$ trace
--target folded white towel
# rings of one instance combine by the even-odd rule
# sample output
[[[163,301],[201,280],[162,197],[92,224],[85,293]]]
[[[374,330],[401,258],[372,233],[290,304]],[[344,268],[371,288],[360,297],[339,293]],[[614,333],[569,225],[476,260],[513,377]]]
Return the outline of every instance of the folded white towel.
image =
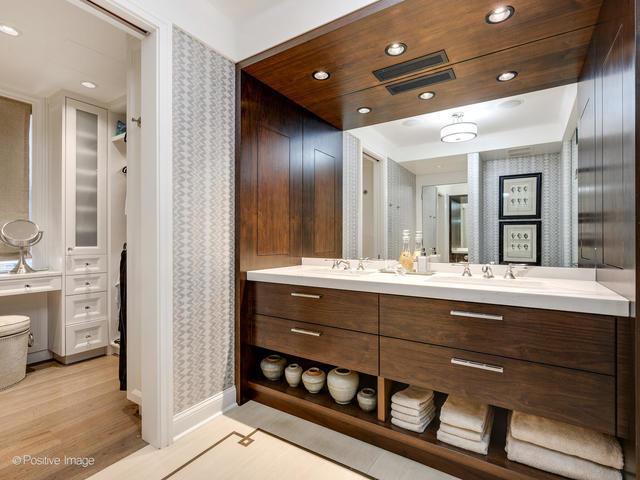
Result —
[[[435,406],[432,405],[431,408],[427,408],[420,416],[409,415],[398,411],[392,409],[391,414],[392,417],[403,421],[408,423],[417,424],[422,424],[426,420],[435,416]]]
[[[622,480],[621,471],[574,456],[569,455],[516,439],[508,431],[505,449],[509,460],[517,462],[552,473],[576,480]]]
[[[406,389],[398,392],[393,395],[391,399],[396,404],[411,408],[418,410],[425,404],[433,399],[433,391],[413,386],[411,386]]]
[[[392,417],[390,422],[394,425],[407,430],[412,431],[419,433],[423,433],[435,416],[433,413],[431,416],[426,419],[423,423],[419,424],[414,424],[403,421],[397,418]]]
[[[490,427],[483,436],[481,441],[475,441],[453,435],[444,431],[440,428],[437,432],[436,436],[439,441],[480,454],[487,455],[490,441],[491,428]]]
[[[484,432],[477,432],[453,426],[446,423],[441,422],[439,429],[444,432],[461,438],[477,442],[481,442],[488,428],[492,427],[493,417],[493,409],[491,409],[486,423]]]
[[[428,408],[432,408],[434,406],[433,402],[428,402],[424,404],[422,408],[418,409],[409,408],[392,402],[391,406],[392,410],[398,412],[413,416],[421,416]]]
[[[441,410],[440,417],[441,422],[446,423],[452,426],[481,433],[485,431],[490,409],[488,405],[476,402],[460,397],[449,396],[445,402]]]
[[[537,445],[545,448],[577,457],[619,470],[623,468],[624,464],[623,452],[619,442],[615,437],[584,428],[545,418],[514,411],[511,416],[510,424],[511,434],[515,439]]]

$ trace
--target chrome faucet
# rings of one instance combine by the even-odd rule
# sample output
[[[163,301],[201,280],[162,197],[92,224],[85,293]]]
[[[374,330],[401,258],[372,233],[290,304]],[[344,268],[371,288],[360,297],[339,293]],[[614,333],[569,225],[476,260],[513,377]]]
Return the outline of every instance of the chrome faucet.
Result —
[[[464,269],[462,275],[464,277],[472,277],[472,273],[471,271],[469,262],[459,262],[461,263],[456,263],[452,265],[463,266],[464,266]]]
[[[529,265],[525,264],[519,264],[509,263],[505,272],[504,277],[506,279],[515,279],[517,278],[514,271],[514,267],[523,267],[525,268]]]
[[[483,277],[484,278],[489,279],[494,278],[493,269],[492,271],[492,266],[496,264],[493,261],[488,264],[486,264],[482,267]]]
[[[343,269],[346,270],[350,270],[351,268],[351,264],[349,260],[341,259],[337,259],[335,264],[335,268],[339,268],[342,265],[344,265]]]
[[[357,270],[360,271],[364,271],[365,269],[365,262],[369,261],[371,259],[368,257],[363,257],[365,258],[360,258],[358,259],[358,263]]]

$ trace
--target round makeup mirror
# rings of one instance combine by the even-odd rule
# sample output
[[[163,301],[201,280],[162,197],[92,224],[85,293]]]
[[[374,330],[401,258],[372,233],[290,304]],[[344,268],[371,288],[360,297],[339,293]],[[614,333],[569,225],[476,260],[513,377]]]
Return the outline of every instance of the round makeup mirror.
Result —
[[[5,223],[0,230],[0,241],[11,247],[19,248],[20,252],[19,260],[10,273],[29,273],[35,271],[27,264],[25,259],[28,254],[30,248],[41,240],[43,233],[35,223],[29,220],[19,219]]]

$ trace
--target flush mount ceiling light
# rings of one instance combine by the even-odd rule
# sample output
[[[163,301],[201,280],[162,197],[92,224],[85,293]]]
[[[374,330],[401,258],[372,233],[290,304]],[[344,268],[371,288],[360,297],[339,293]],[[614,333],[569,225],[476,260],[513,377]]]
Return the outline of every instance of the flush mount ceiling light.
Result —
[[[478,128],[476,123],[462,121],[464,114],[462,113],[455,113],[451,116],[453,117],[453,123],[447,125],[441,129],[441,141],[447,143],[455,143],[469,141],[477,137],[478,133]]]
[[[500,74],[497,78],[498,81],[503,82],[507,82],[512,80],[516,78],[518,74],[516,71],[508,71]]]
[[[418,95],[418,98],[422,100],[428,100],[432,99],[436,96],[435,92],[429,91],[425,92],[423,92]]]
[[[96,84],[90,81],[82,81],[81,84],[84,87],[90,89],[94,89],[98,86]]]
[[[501,23],[507,20],[512,17],[516,10],[511,6],[500,6],[491,11],[486,15],[485,19],[487,23],[492,24],[496,24]]]
[[[361,107],[357,109],[358,113],[365,114],[367,114],[371,112],[373,110],[369,107]]]
[[[385,53],[390,56],[398,56],[404,54],[407,49],[407,45],[403,43],[397,42],[393,43],[392,43],[385,48]]]
[[[15,28],[5,24],[0,24],[0,32],[10,36],[16,37],[20,35],[20,32],[16,29]]]
[[[313,71],[312,77],[316,80],[322,81],[330,78],[330,73],[325,71],[319,70],[314,72]]]
[[[513,100],[508,100],[503,102],[499,104],[499,107],[503,109],[510,109],[515,108],[523,104],[523,100],[519,99],[511,99]]]

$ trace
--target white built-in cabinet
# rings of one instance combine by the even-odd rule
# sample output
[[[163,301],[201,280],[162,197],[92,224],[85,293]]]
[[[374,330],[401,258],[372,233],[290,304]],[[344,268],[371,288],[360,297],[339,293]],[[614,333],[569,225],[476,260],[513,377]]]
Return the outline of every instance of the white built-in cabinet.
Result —
[[[108,134],[107,121],[107,110],[82,102],[66,98],[65,161],[66,192],[65,221],[66,227],[65,231],[67,255],[106,255],[107,245],[107,141]]]
[[[67,362],[104,353],[109,342],[108,275],[107,247],[108,243],[108,150],[109,134],[107,109],[61,94],[49,100],[49,128],[50,218],[56,220],[49,227],[51,264],[54,269],[63,271],[63,290],[57,313],[50,321],[49,336],[49,348],[60,359]]]

